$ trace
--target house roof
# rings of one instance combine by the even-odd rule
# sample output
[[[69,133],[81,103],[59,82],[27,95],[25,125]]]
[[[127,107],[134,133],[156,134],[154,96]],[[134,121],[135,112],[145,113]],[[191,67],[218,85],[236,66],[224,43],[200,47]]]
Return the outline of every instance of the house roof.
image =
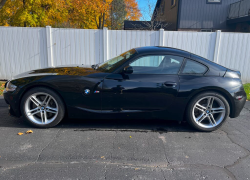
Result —
[[[156,5],[154,9],[153,16],[152,14],[151,20],[154,20],[155,17],[157,13],[156,14],[156,9],[160,9],[159,8],[161,4],[162,0],[157,0]]]
[[[147,21],[126,21],[128,20],[124,21],[124,30],[158,30],[162,28],[165,30],[168,30],[168,24],[167,22]]]

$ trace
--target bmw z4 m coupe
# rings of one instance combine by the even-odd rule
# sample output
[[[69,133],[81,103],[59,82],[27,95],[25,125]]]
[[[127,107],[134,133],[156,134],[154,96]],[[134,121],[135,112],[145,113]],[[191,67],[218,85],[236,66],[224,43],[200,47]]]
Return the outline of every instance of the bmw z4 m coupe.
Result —
[[[225,122],[228,117],[235,118],[239,115],[246,101],[246,94],[243,88],[240,72],[229,69],[201,57],[188,52],[176,49],[164,47],[142,47],[132,49],[106,62],[88,67],[63,67],[40,69],[18,75],[5,84],[4,98],[9,105],[10,114],[17,117],[23,116],[25,120],[35,127],[46,128],[56,126],[66,115],[70,118],[117,118],[122,117],[160,119],[168,120],[187,121],[195,128],[201,131],[212,131],[218,128]]]

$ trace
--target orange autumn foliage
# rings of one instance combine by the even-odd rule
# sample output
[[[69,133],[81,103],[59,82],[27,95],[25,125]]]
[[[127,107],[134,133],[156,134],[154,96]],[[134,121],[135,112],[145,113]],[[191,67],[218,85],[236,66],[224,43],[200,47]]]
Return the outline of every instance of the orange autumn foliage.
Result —
[[[49,25],[53,27],[68,27],[90,29],[101,29],[106,26],[108,26],[107,22],[109,18],[109,11],[113,0],[34,0],[7,0],[5,4],[1,10],[0,8],[0,26],[16,26],[39,27],[43,27]],[[127,20],[139,20],[141,16],[140,9],[139,11],[137,0],[124,0],[126,7],[127,14],[126,17]]]
[[[107,11],[109,10],[112,0],[71,0],[71,4],[70,21],[73,27],[85,28],[90,29],[97,29],[103,28],[104,24],[103,24],[107,16]]]
[[[138,4],[136,0],[125,0],[127,15],[126,14],[126,19],[134,21],[136,20],[140,20],[140,19],[142,15],[138,6]]]
[[[0,26],[16,26],[39,27],[43,27],[47,25],[55,25],[55,24],[64,22],[67,18],[68,17],[68,13],[67,6],[68,0],[35,0],[37,1],[31,0],[7,0],[5,4],[1,10],[0,8]]]

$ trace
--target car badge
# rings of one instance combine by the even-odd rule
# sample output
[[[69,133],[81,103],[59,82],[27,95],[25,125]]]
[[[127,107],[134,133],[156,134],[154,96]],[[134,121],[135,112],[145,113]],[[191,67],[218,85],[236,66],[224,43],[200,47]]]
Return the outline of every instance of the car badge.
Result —
[[[89,89],[85,89],[84,94],[86,95],[90,94],[90,90]]]
[[[100,93],[100,91],[94,91],[94,93]]]

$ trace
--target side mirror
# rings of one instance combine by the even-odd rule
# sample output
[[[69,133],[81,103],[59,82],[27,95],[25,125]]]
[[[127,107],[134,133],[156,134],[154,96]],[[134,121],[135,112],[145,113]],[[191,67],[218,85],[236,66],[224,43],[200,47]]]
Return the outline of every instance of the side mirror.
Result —
[[[125,68],[124,66],[123,73],[128,74],[132,74],[133,72],[133,67],[129,66],[126,66]]]

